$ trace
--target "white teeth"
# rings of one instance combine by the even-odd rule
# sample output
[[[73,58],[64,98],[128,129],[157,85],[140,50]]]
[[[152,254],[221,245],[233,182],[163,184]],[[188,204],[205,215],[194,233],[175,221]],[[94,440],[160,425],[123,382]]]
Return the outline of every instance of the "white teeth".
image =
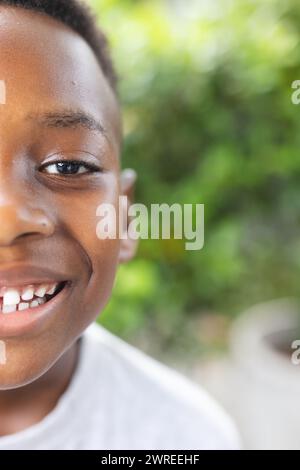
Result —
[[[38,297],[44,297],[46,293],[47,289],[47,286],[41,286],[36,290],[35,291],[35,295]]]
[[[21,296],[22,300],[23,300],[27,301],[32,299],[34,295],[34,291],[33,287],[28,287],[24,289],[22,294]]]
[[[21,303],[23,302],[19,303],[18,308],[19,311],[21,311],[25,310],[29,308],[29,303],[23,303],[25,302]]]
[[[53,295],[56,289],[57,285],[55,285],[51,287],[46,293],[49,295]]]
[[[2,296],[2,309],[0,304],[0,313],[7,314],[13,313],[17,311],[21,311],[26,310],[31,308],[35,308],[46,303],[48,299],[46,298],[46,294],[50,295],[54,294],[57,288],[58,284],[57,283],[53,284],[42,284],[38,286],[30,285],[18,288],[6,287],[5,286],[0,288],[0,299]]]
[[[2,309],[2,313],[4,314],[8,314],[16,312],[16,305],[3,305]]]
[[[18,304],[20,301],[20,295],[18,291],[18,290],[10,288],[11,289],[7,289],[3,297],[3,305],[6,306],[10,306]]]

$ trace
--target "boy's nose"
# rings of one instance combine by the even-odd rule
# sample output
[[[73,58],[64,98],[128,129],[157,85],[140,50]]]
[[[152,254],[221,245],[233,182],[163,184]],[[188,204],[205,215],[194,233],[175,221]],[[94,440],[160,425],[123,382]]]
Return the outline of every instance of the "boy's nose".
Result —
[[[9,246],[22,238],[33,236],[49,237],[53,233],[54,229],[54,225],[52,222],[43,210],[31,208],[29,205],[13,203],[12,201],[5,203],[4,201],[0,202],[0,246]]]

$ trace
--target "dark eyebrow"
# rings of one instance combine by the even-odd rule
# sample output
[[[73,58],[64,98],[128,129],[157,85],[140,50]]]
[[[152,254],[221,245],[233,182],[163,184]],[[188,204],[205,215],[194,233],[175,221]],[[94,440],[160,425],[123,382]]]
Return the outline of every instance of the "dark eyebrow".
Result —
[[[97,120],[91,115],[83,111],[79,110],[60,110],[62,111],[48,112],[41,114],[30,114],[27,118],[39,121],[43,126],[51,128],[71,128],[75,129],[81,127],[93,131],[97,131],[106,136],[105,130],[101,123]]]

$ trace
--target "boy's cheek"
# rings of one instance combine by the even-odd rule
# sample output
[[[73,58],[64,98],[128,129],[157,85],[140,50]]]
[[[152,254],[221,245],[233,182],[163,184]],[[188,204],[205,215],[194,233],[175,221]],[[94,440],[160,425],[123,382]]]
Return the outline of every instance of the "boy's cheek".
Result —
[[[99,198],[99,197],[91,199],[84,204],[82,199],[77,207],[77,210],[71,216],[70,212],[65,219],[65,226],[70,237],[81,252],[85,261],[83,268],[86,272],[79,271],[76,276],[77,280],[75,288],[78,289],[80,296],[84,301],[87,312],[91,309],[91,316],[95,306],[99,314],[109,299],[114,282],[119,261],[120,245],[120,241],[118,237],[112,239],[99,237],[97,233],[97,228],[99,221],[99,217],[97,217],[97,209],[103,201],[117,207],[117,199],[115,195],[114,197]],[[74,296],[79,293],[74,292]]]
[[[118,265],[119,253],[119,240],[100,240],[96,239],[90,247],[89,255],[92,263],[92,270],[87,289],[87,294],[91,300],[90,294],[92,295],[92,299],[95,299],[99,314],[104,305],[102,303],[106,304],[110,297],[114,282]]]

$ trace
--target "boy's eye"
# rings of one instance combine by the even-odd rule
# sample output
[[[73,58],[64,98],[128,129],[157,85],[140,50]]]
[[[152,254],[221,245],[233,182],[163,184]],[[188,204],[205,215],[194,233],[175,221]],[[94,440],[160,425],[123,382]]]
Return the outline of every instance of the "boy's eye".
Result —
[[[95,166],[84,162],[74,161],[58,161],[60,162],[51,163],[44,165],[41,169],[41,171],[54,175],[61,175],[66,176],[71,175],[75,175],[91,173],[101,170]]]

